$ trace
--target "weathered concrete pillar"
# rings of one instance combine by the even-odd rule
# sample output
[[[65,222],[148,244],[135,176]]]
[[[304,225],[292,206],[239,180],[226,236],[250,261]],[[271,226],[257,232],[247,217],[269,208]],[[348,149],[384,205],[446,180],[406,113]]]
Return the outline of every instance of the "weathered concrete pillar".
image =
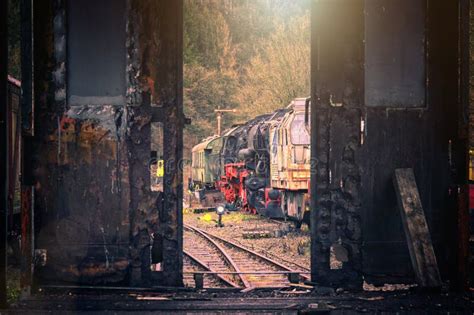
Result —
[[[7,95],[8,73],[8,1],[2,1],[0,5],[0,307],[7,307],[7,291],[6,282],[7,276],[6,272],[7,264],[7,218],[8,196],[7,192],[8,186],[8,156],[9,152],[7,146],[8,146],[7,135],[7,105],[8,99]]]
[[[363,19],[364,1],[356,0],[349,3],[344,1],[332,1],[312,2],[312,106],[311,110],[312,122],[312,156],[313,162],[311,180],[312,212],[312,280],[325,285],[350,285],[360,286],[361,280],[360,268],[361,264],[360,191],[361,173],[356,161],[357,152],[360,146],[360,131],[359,126],[363,101],[363,32],[364,28]],[[331,256],[342,256],[342,267],[331,268]]]
[[[34,77],[33,30],[34,25],[33,14],[33,0],[22,0],[20,4],[21,10],[21,75],[22,80],[21,93],[21,109],[19,112],[21,116],[21,133],[22,139],[20,142],[22,146],[20,151],[22,154],[20,161],[21,169],[21,258],[21,272],[20,283],[22,296],[28,296],[31,292],[33,284],[34,244],[34,191],[32,173],[32,138],[34,134],[34,86],[33,81]]]

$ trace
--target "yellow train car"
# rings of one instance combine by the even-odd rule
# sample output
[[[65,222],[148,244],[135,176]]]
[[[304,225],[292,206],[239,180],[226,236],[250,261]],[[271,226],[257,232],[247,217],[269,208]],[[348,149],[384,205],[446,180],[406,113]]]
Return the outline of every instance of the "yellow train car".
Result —
[[[289,217],[295,219],[299,222],[309,220],[308,213],[309,209],[308,202],[309,198],[308,193],[310,178],[310,136],[309,129],[305,123],[305,110],[309,98],[297,98],[288,107],[291,109],[284,117],[282,121],[271,126],[270,131],[270,170],[271,188],[280,190],[282,212]]]

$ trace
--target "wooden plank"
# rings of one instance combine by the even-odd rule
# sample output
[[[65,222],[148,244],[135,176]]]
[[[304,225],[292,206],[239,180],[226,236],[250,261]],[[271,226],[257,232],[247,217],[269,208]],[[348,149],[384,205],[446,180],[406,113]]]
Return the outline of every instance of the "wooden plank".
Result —
[[[442,284],[436,259],[429,231],[414,175],[413,169],[409,168],[405,169],[395,169],[394,184],[397,194],[397,199],[410,254],[411,260],[418,284],[422,287],[438,287]]]

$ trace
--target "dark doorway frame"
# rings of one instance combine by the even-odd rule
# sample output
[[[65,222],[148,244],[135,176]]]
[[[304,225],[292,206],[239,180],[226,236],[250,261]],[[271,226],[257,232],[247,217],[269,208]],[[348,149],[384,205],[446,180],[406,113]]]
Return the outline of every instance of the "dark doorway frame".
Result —
[[[371,258],[371,254],[363,253],[362,236],[354,236],[373,228],[364,224],[361,219],[375,214],[373,204],[378,205],[384,202],[372,194],[363,194],[370,189],[364,176],[379,179],[386,185],[395,167],[414,167],[429,223],[433,229],[433,236],[439,256],[455,257],[458,251],[449,249],[454,246],[452,235],[457,240],[457,225],[450,220],[446,228],[440,222],[459,209],[452,203],[454,195],[445,195],[449,188],[467,184],[458,174],[466,174],[466,162],[460,158],[454,164],[452,157],[466,157],[468,150],[458,132],[461,107],[458,75],[460,50],[468,48],[466,41],[459,44],[459,33],[459,1],[431,0],[427,13],[428,19],[427,26],[430,58],[428,62],[429,69],[428,110],[422,114],[418,111],[385,111],[363,107],[363,18],[364,0],[352,0],[349,5],[347,1],[312,1],[312,108],[311,115],[312,127],[312,157],[318,162],[313,173],[311,189],[313,214],[311,218],[312,242],[312,280],[322,284],[336,285],[342,283],[360,286],[363,274],[367,272],[364,266]],[[162,17],[174,31],[168,33],[164,27],[161,34],[168,45],[162,55],[165,65],[162,81],[155,86],[168,88],[160,95],[164,101],[167,115],[177,115],[179,124],[168,131],[168,135],[176,140],[175,147],[167,153],[169,158],[182,156],[182,131],[184,118],[182,114],[182,45],[182,1],[171,2],[160,1],[168,15]],[[171,255],[168,264],[177,263],[178,270],[170,275],[173,284],[182,278],[182,222],[179,199],[182,195],[182,174],[175,170],[164,174],[169,188],[165,193],[172,198],[166,200],[164,209],[173,209],[169,242],[165,246]],[[337,240],[338,220],[345,231],[351,219],[354,224],[349,238],[343,241],[348,250],[351,261],[346,268],[340,271],[329,270],[330,244]],[[346,203],[344,194],[333,186],[336,181],[328,174],[336,165],[347,165],[347,185],[351,187],[353,196]],[[2,208],[0,222],[1,226],[0,251],[2,262],[0,266],[0,280],[6,279],[4,241],[6,234],[6,221],[3,225],[3,203],[6,198],[1,194]],[[6,1],[3,1],[0,34],[0,47],[4,53],[7,46]],[[3,53],[0,62],[0,96],[6,100],[6,74],[7,54]],[[380,148],[382,130],[387,132],[393,145],[384,147],[383,155],[373,155]],[[362,147],[356,146],[361,134],[360,124],[362,116],[369,125],[365,134],[366,146]],[[344,105],[340,107],[330,106],[332,94],[338,96]],[[396,150],[401,148],[407,152],[405,156],[395,159]],[[383,163],[388,171],[379,171],[373,166]],[[441,269],[449,269],[449,261],[440,261]],[[457,103],[454,110],[448,108],[450,102]],[[172,74],[175,80],[167,81],[167,74]],[[0,302],[3,302],[3,286],[0,290]],[[6,165],[1,158],[2,169],[6,172]],[[433,170],[438,171],[436,180],[432,175]],[[337,156],[330,156],[328,151],[337,152]],[[455,142],[451,147],[447,145],[449,139]],[[331,118],[341,117],[339,124]],[[330,28],[331,34],[321,31]],[[400,255],[402,262],[410,264]],[[438,121],[444,126],[435,126]],[[5,184],[2,180],[2,193]],[[339,219],[338,208],[342,214]],[[348,84],[352,89],[347,92]]]

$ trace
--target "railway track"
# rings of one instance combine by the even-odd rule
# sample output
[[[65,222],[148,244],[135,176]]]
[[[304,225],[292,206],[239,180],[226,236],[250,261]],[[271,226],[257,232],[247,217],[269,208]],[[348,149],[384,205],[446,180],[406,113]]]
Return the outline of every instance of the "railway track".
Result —
[[[201,272],[201,270],[205,268],[204,272],[211,272],[221,280],[227,284],[227,287],[233,287],[237,288],[242,287],[243,284],[238,276],[239,275],[231,274],[239,271],[235,266],[235,264],[232,260],[223,250],[218,244],[211,239],[200,235],[193,230],[185,226],[184,233],[184,238],[186,239],[184,251],[185,256],[189,258],[200,267],[193,272]],[[210,276],[206,275],[205,284],[206,285],[209,277]]]
[[[238,287],[233,282],[229,282],[226,278],[218,274],[214,274],[212,269],[204,262],[193,254],[187,251],[183,251],[184,257],[183,256],[184,264],[184,273],[183,277],[184,283],[188,284],[188,286],[192,286],[194,282],[193,274],[197,272],[208,273],[206,277],[204,277],[204,287],[211,288],[227,288]]]
[[[234,242],[243,247],[254,251],[264,256],[274,260],[282,264],[287,267],[292,269],[301,271],[307,273],[301,276],[306,280],[310,280],[310,277],[305,275],[310,274],[310,270],[308,267],[280,256],[276,255],[265,249],[257,246],[254,243],[250,244],[246,244],[241,241],[243,240],[234,240]],[[254,223],[248,224],[246,229],[243,231],[249,230],[272,231],[279,230],[283,234],[290,232],[292,228],[291,226],[291,222],[287,220],[280,220],[274,219],[259,215],[255,216],[262,219]]]
[[[288,273],[295,273],[306,272],[306,270],[295,270],[279,262],[255,252],[236,243],[190,225],[184,224],[185,242],[185,255],[188,257],[194,257],[194,261],[200,261],[199,265],[202,271],[198,270],[194,271],[203,273],[207,276],[217,277],[220,282],[224,282],[231,287],[238,287],[243,289],[262,288],[280,288],[289,286]],[[300,274],[301,281],[309,277]],[[206,284],[211,285],[217,283],[209,280]]]

